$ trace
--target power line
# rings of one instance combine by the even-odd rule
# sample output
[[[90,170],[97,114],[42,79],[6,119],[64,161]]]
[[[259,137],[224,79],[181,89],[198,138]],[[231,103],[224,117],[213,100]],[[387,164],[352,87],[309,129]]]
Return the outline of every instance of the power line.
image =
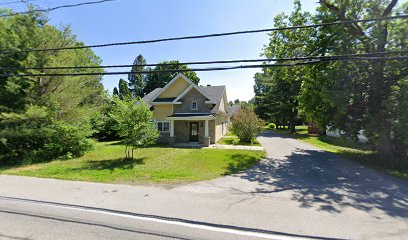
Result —
[[[408,15],[401,15],[397,16],[393,16],[376,18],[355,20],[339,21],[316,24],[307,25],[293,26],[274,28],[260,29],[255,30],[239,31],[219,33],[200,35],[167,38],[148,40],[135,41],[125,42],[118,42],[102,44],[93,45],[77,46],[63,47],[55,48],[33,49],[29,49],[17,51],[9,50],[0,50],[0,54],[3,53],[13,53],[30,52],[51,51],[70,50],[74,49],[95,48],[115,46],[128,45],[145,44],[162,42],[195,39],[208,38],[226,36],[257,33],[297,29],[314,28],[325,26],[330,26],[340,24],[358,23],[388,20],[399,19],[403,19],[408,18]]]
[[[303,65],[314,64],[324,62],[329,60],[315,60],[303,62],[283,63],[268,64],[246,65],[233,66],[223,67],[201,68],[193,69],[168,69],[164,70],[144,71],[137,71],[115,72],[103,72],[97,73],[93,72],[75,73],[50,73],[42,74],[44,73],[36,74],[0,74],[0,77],[31,77],[54,76],[89,76],[112,75],[137,74],[150,74],[154,73],[177,72],[188,72],[195,71],[193,72],[215,71],[230,70],[239,69],[258,68],[281,67],[290,67]],[[343,61],[347,61],[364,60],[368,61],[387,60],[408,60],[408,56],[397,56],[393,57],[356,57],[348,59],[337,59]]]
[[[21,1],[16,1],[6,2],[0,3],[0,5],[14,4],[21,3],[27,3],[32,2],[37,0],[19,0]]]
[[[89,5],[98,4],[106,2],[117,1],[115,0],[100,0],[98,1],[86,2],[75,4],[63,5],[45,9],[38,9],[22,12],[17,12],[6,14],[0,15],[0,17],[14,16],[16,15],[23,14],[27,14],[39,12],[48,12],[53,11],[58,9],[67,8],[77,7],[85,5]]]
[[[236,63],[266,62],[287,61],[312,60],[339,60],[343,58],[363,57],[372,56],[382,56],[390,54],[395,54],[408,53],[408,50],[401,50],[399,51],[377,52],[354,54],[335,55],[329,56],[310,56],[287,58],[276,58],[250,59],[228,60],[209,61],[205,61],[185,62],[174,64],[176,63],[165,63],[145,64],[139,65],[135,64],[117,65],[86,66],[70,66],[48,67],[21,67],[9,69],[0,67],[0,69],[6,69],[10,71],[21,70],[57,70],[80,69],[90,69],[113,68],[121,68],[139,66],[148,67],[152,67],[160,65],[163,66],[193,65],[223,64]]]

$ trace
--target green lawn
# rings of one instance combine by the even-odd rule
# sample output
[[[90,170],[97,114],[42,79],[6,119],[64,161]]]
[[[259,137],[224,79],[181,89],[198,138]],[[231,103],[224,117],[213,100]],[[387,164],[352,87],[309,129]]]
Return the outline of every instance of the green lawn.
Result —
[[[67,160],[55,160],[50,162],[17,167],[4,167],[0,170],[0,174],[9,174],[60,179],[101,182],[120,183],[180,183],[212,179],[248,168],[256,163],[266,155],[263,151],[228,150],[222,149],[197,149],[173,148],[162,146],[157,146],[135,150],[135,159],[133,160],[124,158],[124,146],[116,142],[105,142],[97,144],[95,149],[78,158]]]
[[[403,179],[408,180],[408,172],[395,169],[391,168],[387,168],[378,163],[379,161],[374,151],[372,151],[368,145],[359,143],[355,143],[346,139],[327,136],[315,136],[307,134],[307,126],[296,126],[296,134],[289,134],[287,129],[268,129],[268,130],[303,141],[326,151],[334,153],[351,160],[357,161],[361,163],[375,168],[388,173],[395,176]]]

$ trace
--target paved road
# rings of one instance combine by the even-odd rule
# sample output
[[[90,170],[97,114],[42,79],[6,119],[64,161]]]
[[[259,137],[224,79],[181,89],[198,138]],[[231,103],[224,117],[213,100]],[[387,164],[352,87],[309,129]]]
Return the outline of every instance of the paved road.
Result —
[[[0,195],[75,204],[151,215],[168,218],[176,218],[173,223],[138,219],[104,213],[66,209],[56,206],[47,206],[0,199],[0,239],[55,239],[55,234],[60,239],[109,239],[117,236],[121,239],[161,239],[165,238],[188,239],[241,239],[270,237],[274,239],[297,237],[323,237],[355,239],[405,239],[408,234],[408,184],[357,164],[320,150],[302,142],[265,132],[259,139],[269,156],[255,167],[245,172],[213,180],[178,186],[131,186],[54,180],[0,175]],[[258,236],[256,229],[263,229],[266,235]],[[192,225],[183,225],[186,221]]]

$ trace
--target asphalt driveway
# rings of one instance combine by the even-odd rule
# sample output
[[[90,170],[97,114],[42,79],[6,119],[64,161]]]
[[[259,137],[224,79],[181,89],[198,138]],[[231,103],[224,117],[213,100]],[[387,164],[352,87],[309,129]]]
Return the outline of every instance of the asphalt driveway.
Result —
[[[221,191],[246,196],[246,201],[255,204],[259,198],[270,199],[275,201],[273,205],[265,206],[265,211],[272,211],[271,218],[279,225],[283,223],[280,228],[287,229],[297,224],[309,227],[307,231],[324,233],[325,236],[365,239],[379,238],[404,239],[408,236],[408,183],[359,164],[342,158],[334,154],[323,151],[315,147],[295,139],[265,131],[258,139],[267,152],[267,158],[252,169],[233,175],[197,184],[193,186],[186,186],[190,191],[205,192]]]
[[[311,238],[372,239],[405,239],[408,234],[408,183],[397,179],[323,151],[297,140],[266,132],[259,137],[259,141],[267,151],[268,158],[249,170],[236,174],[208,181],[176,186],[133,186],[82,182],[0,175],[0,196],[16,197],[103,208],[191,221],[224,227],[259,229],[275,236],[273,240],[296,237]],[[54,206],[40,208],[22,203],[0,200],[0,219],[9,219],[0,225],[0,234],[18,237],[31,237],[35,229],[41,230],[33,239],[51,239],[56,233],[51,233],[41,229],[40,219],[46,219],[48,226],[58,226],[62,230],[67,229],[66,224],[75,224],[77,231],[70,231],[69,234],[80,232],[84,237],[103,231],[115,235],[110,225],[115,224],[115,230],[127,235],[130,231],[149,232],[161,230],[160,234],[174,233],[177,237],[209,239],[232,239],[245,236],[213,235],[213,231],[200,234],[197,228],[167,229],[168,225],[160,226],[149,224],[145,221],[124,220],[120,217],[114,220],[108,215],[93,216],[86,212],[81,215],[75,212],[58,209]],[[98,226],[94,229],[84,228],[78,223]],[[21,228],[15,225],[16,221],[21,223]],[[7,227],[7,221],[14,224]],[[66,239],[73,237],[67,234]],[[32,220],[39,217],[39,221]]]

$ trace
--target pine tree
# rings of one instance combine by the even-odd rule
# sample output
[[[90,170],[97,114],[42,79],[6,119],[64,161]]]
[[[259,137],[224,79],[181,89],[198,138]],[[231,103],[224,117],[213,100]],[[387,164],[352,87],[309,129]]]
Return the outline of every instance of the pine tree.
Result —
[[[130,73],[132,74],[128,74],[128,76],[129,86],[135,97],[142,97],[146,94],[144,91],[146,75],[144,74],[140,74],[134,73],[136,74]],[[145,67],[139,65],[144,65],[146,64],[146,60],[144,58],[140,53],[135,59],[133,63],[133,65],[131,71],[134,72],[144,71]]]
[[[122,99],[128,98],[132,97],[132,95],[129,88],[127,83],[124,79],[120,79],[119,82],[118,89],[119,89],[118,93],[119,91],[119,98]]]
[[[113,92],[113,96],[119,96],[119,92],[117,88],[118,87],[114,87]]]

